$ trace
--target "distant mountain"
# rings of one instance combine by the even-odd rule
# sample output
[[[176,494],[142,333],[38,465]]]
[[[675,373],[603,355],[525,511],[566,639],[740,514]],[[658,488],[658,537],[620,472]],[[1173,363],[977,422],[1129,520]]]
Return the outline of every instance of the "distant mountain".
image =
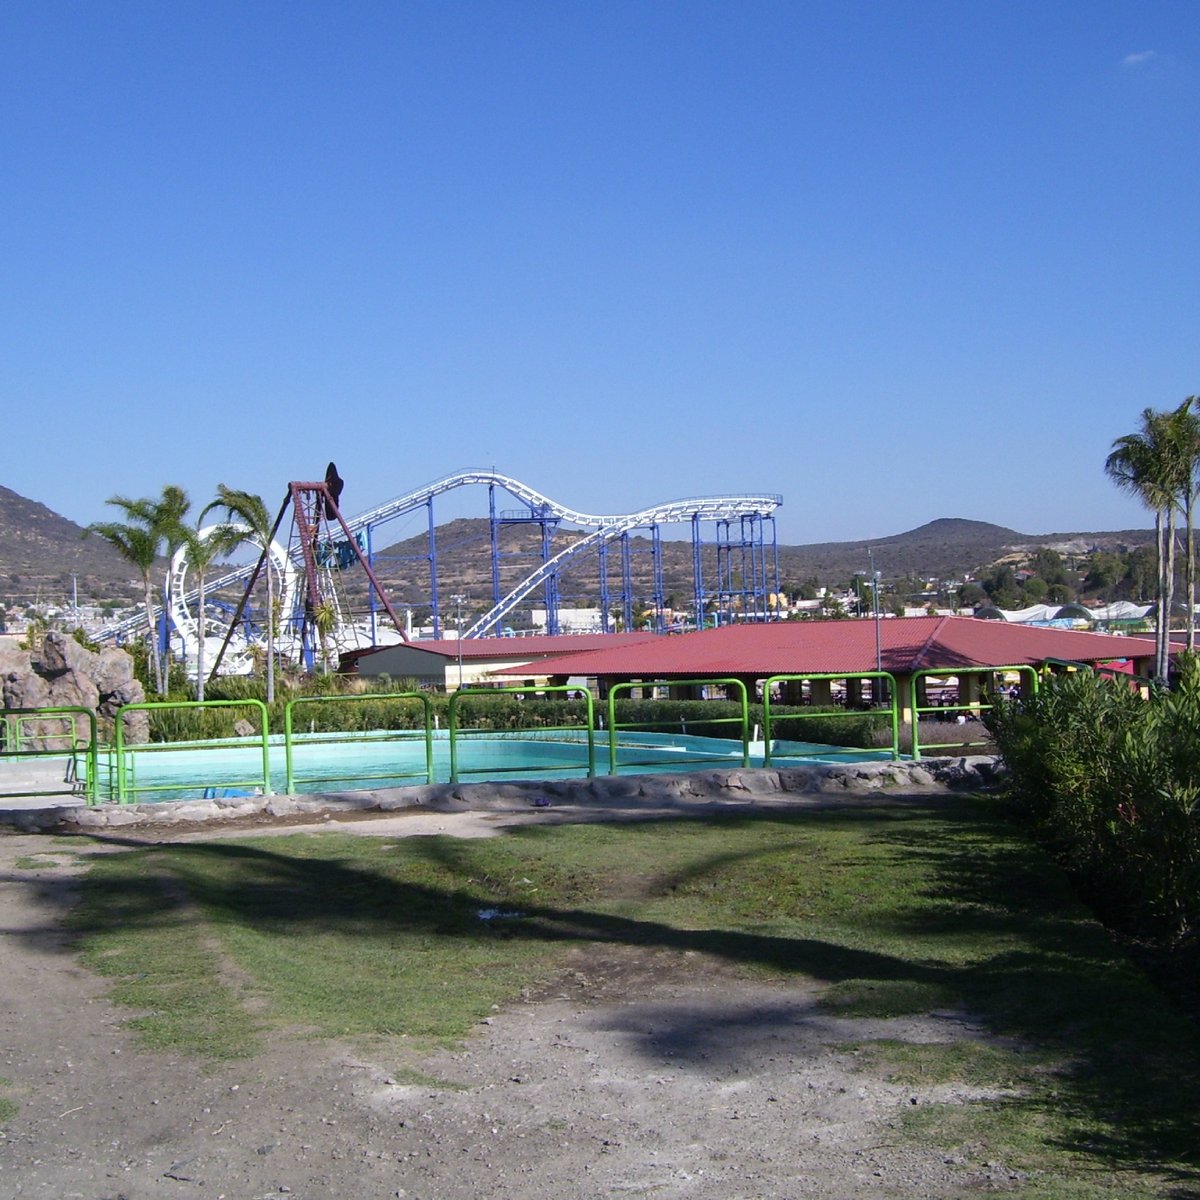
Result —
[[[141,594],[137,573],[102,539],[84,536],[84,529],[39,503],[24,497],[6,487],[0,486],[0,604],[18,606],[38,600],[61,604],[71,599],[73,574],[81,598],[129,598]]]
[[[959,518],[939,518],[906,532],[874,540],[820,543],[779,548],[781,573],[791,582],[814,577],[828,583],[870,571],[870,557],[885,578],[914,577],[960,578],[963,573],[976,574],[1011,555],[1028,556],[1041,547],[1053,548],[1066,555],[1084,556],[1095,549],[1118,550],[1151,543],[1154,535],[1148,530],[1085,533],[1025,534],[990,523]]]
[[[951,578],[980,571],[1009,557],[1022,558],[1047,545],[1067,555],[1084,556],[1094,549],[1124,549],[1152,542],[1150,530],[1029,535],[986,522],[943,517],[908,531],[880,539],[778,546],[781,582],[792,587],[814,577],[823,583],[838,584],[869,570],[868,546],[884,578],[921,577]],[[75,574],[81,600],[111,598],[135,600],[141,595],[137,572],[100,538],[84,538],[81,526],[0,485],[0,605],[27,604],[38,598],[55,604],[69,600]],[[462,591],[477,602],[492,595],[490,525],[485,518],[463,518],[438,526],[436,533],[440,589],[443,596]],[[377,573],[396,603],[425,605],[430,597],[427,538],[422,534],[377,551]],[[502,526],[499,545],[501,586],[505,591],[540,562],[541,538],[536,524]],[[662,540],[665,593],[676,593],[684,605],[691,594],[692,554],[689,540]],[[599,589],[595,556],[565,574],[560,585],[561,602],[594,601]],[[653,571],[652,543],[645,537],[630,537],[630,568],[637,592],[649,596]],[[609,553],[610,589],[619,592],[620,552],[615,546]],[[555,553],[581,534],[561,531],[552,544]],[[705,546],[706,572],[715,572],[715,548]],[[347,579],[352,592],[360,585]]]

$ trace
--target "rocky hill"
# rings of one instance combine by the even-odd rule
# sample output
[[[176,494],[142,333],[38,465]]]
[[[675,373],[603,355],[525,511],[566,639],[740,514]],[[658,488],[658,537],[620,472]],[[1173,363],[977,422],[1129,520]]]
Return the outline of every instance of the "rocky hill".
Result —
[[[94,537],[85,538],[83,528],[37,502],[24,497],[6,487],[0,486],[0,603],[13,608],[38,601],[54,604],[67,603],[72,595],[73,575],[81,599],[132,598],[139,596],[141,587],[138,575],[105,541]]]

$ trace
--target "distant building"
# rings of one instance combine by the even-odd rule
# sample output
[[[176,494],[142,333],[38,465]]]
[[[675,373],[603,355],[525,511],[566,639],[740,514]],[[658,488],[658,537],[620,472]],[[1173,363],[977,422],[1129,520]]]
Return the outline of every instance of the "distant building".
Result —
[[[576,634],[603,633],[602,614],[600,608],[569,608],[559,607],[558,612],[559,632],[565,634]],[[530,612],[531,627],[545,634],[548,621],[546,609],[535,609]]]
[[[350,651],[341,655],[339,669],[343,673],[369,678],[413,679],[420,687],[453,690],[462,687],[491,686],[513,686],[521,681],[521,671],[527,671],[530,682],[545,677],[540,665],[547,659],[560,657],[569,652],[577,656],[603,647],[626,646],[656,639],[658,635],[646,632],[621,634],[573,635],[474,638],[458,640],[417,641]],[[518,677],[497,677],[501,671],[514,671]]]

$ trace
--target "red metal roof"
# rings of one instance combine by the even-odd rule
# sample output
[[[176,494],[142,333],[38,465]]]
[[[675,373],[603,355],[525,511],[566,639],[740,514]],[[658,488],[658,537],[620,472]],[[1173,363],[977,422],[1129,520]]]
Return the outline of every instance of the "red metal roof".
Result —
[[[465,660],[511,659],[518,658],[529,660],[569,654],[580,654],[642,643],[658,639],[660,635],[645,631],[613,634],[577,634],[539,635],[524,637],[499,637],[413,641],[351,651],[342,657],[356,661],[374,653],[401,645],[455,659],[460,656]]]
[[[606,648],[544,661],[540,666],[554,674],[644,678],[745,676],[758,678],[774,674],[858,673],[876,670],[876,630],[878,626],[882,669],[905,675],[919,669],[1030,664],[1053,658],[1087,662],[1154,657],[1154,643],[1145,639],[1017,625],[962,617],[914,617],[879,620],[811,621],[734,625],[617,647],[609,638]]]

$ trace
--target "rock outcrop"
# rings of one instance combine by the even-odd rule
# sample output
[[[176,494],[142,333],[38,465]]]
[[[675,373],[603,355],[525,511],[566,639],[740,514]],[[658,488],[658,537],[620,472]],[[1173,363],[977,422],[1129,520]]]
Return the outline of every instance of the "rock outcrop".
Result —
[[[132,657],[119,648],[106,648],[94,653],[61,632],[50,631],[38,649],[0,648],[0,675],[4,710],[83,707],[97,713],[100,739],[110,740],[117,711],[124,705],[145,701],[144,689],[134,676]],[[60,719],[22,723],[24,749],[63,750],[71,748],[71,737],[64,735],[64,722]],[[149,741],[148,715],[142,711],[125,716],[124,738],[132,744]]]

